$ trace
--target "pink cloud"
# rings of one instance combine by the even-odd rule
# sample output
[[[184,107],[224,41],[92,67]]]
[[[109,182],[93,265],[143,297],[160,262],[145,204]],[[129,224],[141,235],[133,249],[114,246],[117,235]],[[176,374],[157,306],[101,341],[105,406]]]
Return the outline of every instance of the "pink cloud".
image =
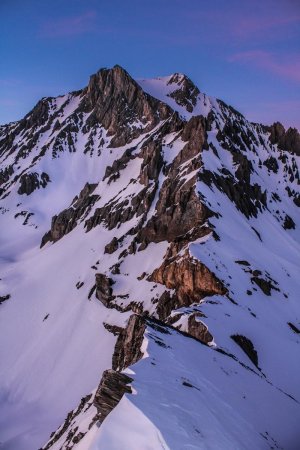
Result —
[[[212,39],[220,39],[230,41],[231,44],[237,44],[249,41],[266,40],[276,41],[291,35],[293,36],[298,34],[300,25],[300,8],[288,8],[279,1],[273,8],[270,1],[253,0],[247,7],[236,8],[236,10],[230,8],[215,10],[210,9],[195,11],[188,10],[183,12],[183,17],[188,18],[189,22],[199,24],[200,21],[211,24],[214,29],[213,33],[209,37]]]
[[[229,62],[236,62],[244,64],[251,65],[279,76],[293,81],[300,82],[300,57],[297,55],[289,55],[284,57],[280,59],[273,54],[269,52],[260,50],[256,50],[252,51],[247,51],[238,53],[231,55],[228,59]]]
[[[87,11],[79,15],[75,16],[67,17],[60,19],[51,20],[44,23],[41,27],[40,31],[40,35],[44,37],[48,37],[52,38],[61,37],[73,36],[83,34],[92,31],[94,28],[94,21],[96,17],[96,12],[92,11]]]
[[[279,32],[278,28],[284,28],[289,25],[290,26],[299,23],[300,19],[299,13],[294,15],[286,16],[263,16],[259,17],[258,15],[254,16],[249,16],[241,15],[235,17],[231,24],[231,32],[235,35],[241,38],[247,38],[257,34],[266,33],[266,31],[274,31],[277,33]]]

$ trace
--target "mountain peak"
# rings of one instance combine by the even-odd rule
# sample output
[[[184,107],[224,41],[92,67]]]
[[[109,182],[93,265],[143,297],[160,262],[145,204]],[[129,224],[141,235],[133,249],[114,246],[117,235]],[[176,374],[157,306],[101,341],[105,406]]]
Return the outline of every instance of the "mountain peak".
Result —
[[[283,125],[279,122],[274,122],[269,128],[270,134],[270,140],[272,144],[278,144],[279,148],[288,150],[290,152],[300,155],[300,135],[297,129],[291,127],[286,130]]]
[[[299,291],[299,176],[297,156],[284,150],[295,147],[299,134],[276,123],[273,129],[250,122],[225,103],[202,94],[187,76],[179,73],[166,77],[136,81],[119,65],[99,70],[83,90],[55,98],[43,99],[22,121],[0,128],[0,343],[1,363],[5,370],[0,370],[0,422],[1,448],[19,450],[36,448],[73,450],[99,448],[161,449],[204,448],[242,449],[292,448],[290,437],[298,433],[300,416],[299,353],[300,318]]]
[[[81,107],[83,111],[91,113],[89,118],[89,122],[97,122],[102,124],[107,130],[109,136],[114,135],[112,142],[112,146],[117,146],[124,145],[139,135],[143,128],[143,132],[151,130],[161,120],[165,119],[171,115],[172,111],[167,105],[145,93],[137,82],[120,65],[116,65],[110,69],[105,68],[100,70],[95,74],[91,76]]]
[[[167,84],[169,85],[174,83],[178,85],[181,85],[185,83],[189,83],[194,85],[194,84],[188,76],[183,73],[177,72],[175,72],[169,76],[169,80]]]
[[[187,111],[191,113],[194,109],[197,103],[197,99],[200,93],[200,91],[196,85],[184,74],[180,73],[174,73],[170,78],[167,84],[170,85],[176,84],[178,88],[169,93],[169,96],[175,100],[177,104],[185,107]]]

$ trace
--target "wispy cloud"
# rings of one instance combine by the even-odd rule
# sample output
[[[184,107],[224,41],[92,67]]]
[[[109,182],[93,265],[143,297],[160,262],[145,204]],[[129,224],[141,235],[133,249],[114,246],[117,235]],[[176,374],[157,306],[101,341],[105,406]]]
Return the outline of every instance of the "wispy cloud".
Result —
[[[300,14],[291,15],[283,16],[270,16],[272,15],[258,17],[257,13],[255,16],[248,16],[240,14],[232,18],[235,19],[231,21],[231,33],[236,36],[240,38],[246,38],[257,37],[257,35],[266,35],[266,32],[271,33],[279,34],[280,30],[286,29],[287,27],[300,22]]]
[[[73,36],[84,34],[93,31],[95,28],[95,20],[97,16],[96,11],[86,11],[79,15],[55,19],[45,22],[41,25],[40,32],[40,36],[50,38],[64,37]]]
[[[237,62],[242,64],[251,65],[257,68],[287,79],[298,82],[300,82],[300,59],[299,55],[287,55],[280,58],[272,53],[266,51],[260,50],[253,50],[251,51],[247,51],[241,52],[231,55],[228,59],[228,61],[233,63]]]
[[[15,87],[19,85],[20,85],[21,81],[16,79],[11,78],[6,78],[4,79],[0,79],[0,87],[8,88]]]
[[[222,7],[217,10],[208,3],[206,8],[200,9],[193,11],[189,9],[182,12],[183,18],[188,19],[189,26],[195,33],[199,32],[199,24],[201,23],[203,28],[208,26],[214,31],[207,36],[213,41],[226,41],[231,45],[244,44],[249,41],[254,42],[279,41],[289,36],[294,36],[299,34],[300,24],[300,8],[284,8],[279,0],[274,5],[272,0],[261,2],[261,0],[252,0],[248,5],[235,8],[229,7]]]

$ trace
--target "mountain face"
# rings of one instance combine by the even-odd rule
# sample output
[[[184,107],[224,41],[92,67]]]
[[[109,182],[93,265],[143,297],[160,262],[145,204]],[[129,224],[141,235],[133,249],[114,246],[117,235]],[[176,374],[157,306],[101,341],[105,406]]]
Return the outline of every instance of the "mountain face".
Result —
[[[44,98],[22,120],[0,127],[0,246],[0,361],[0,448],[7,450],[55,450],[230,449],[298,449],[300,441],[300,376],[299,181],[299,133],[278,123],[268,127],[247,121],[244,116],[223,102],[203,94],[184,74],[148,80],[133,80],[123,68],[116,66],[111,69],[103,69],[92,76],[86,88],[57,98]]]

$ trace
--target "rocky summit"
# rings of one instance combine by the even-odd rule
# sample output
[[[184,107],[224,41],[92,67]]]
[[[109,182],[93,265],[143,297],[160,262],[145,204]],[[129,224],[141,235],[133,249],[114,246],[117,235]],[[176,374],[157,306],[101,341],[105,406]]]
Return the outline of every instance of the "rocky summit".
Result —
[[[119,65],[92,75],[86,88],[55,98],[43,98],[22,120],[0,126],[0,355],[0,448],[4,450],[153,450],[214,449],[231,450],[276,449],[295,450],[300,448],[300,377],[299,176],[300,135],[296,129],[286,129],[278,122],[269,126],[249,122],[242,114],[220,100],[206,95],[185,75],[177,73],[167,77],[135,80]]]

